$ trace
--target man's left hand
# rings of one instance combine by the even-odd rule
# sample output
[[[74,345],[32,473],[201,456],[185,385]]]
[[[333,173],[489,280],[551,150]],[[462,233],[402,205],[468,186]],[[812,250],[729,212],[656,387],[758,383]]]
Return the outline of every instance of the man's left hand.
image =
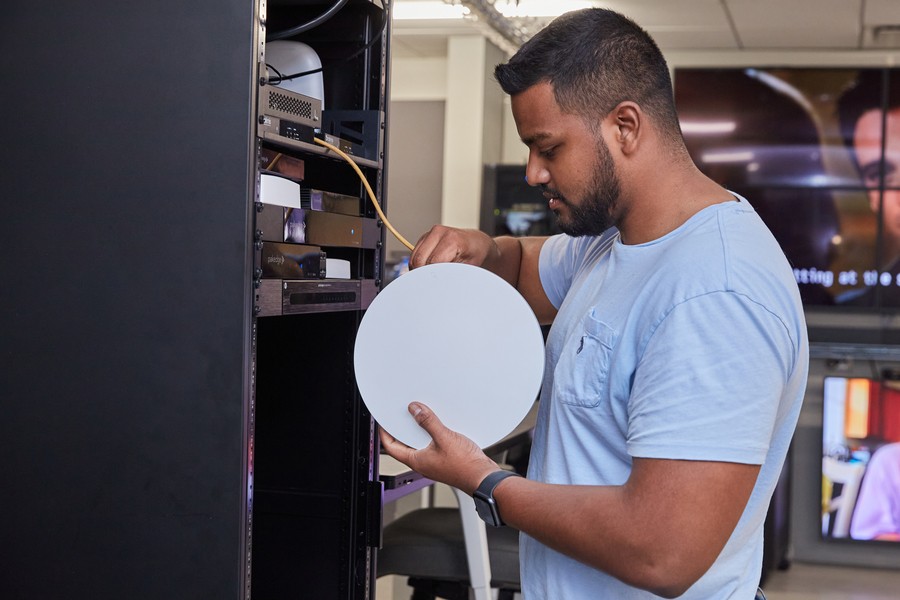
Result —
[[[471,495],[485,477],[500,468],[494,461],[487,457],[472,440],[457,432],[448,429],[428,407],[415,401],[409,405],[409,411],[417,422],[432,438],[432,443],[418,451],[401,442],[382,429],[381,434],[382,447],[389,455],[430,479],[444,483],[459,489]]]

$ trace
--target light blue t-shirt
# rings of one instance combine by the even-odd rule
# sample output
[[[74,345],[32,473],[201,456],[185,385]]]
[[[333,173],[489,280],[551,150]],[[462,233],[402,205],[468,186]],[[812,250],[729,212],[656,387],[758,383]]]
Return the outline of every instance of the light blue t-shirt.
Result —
[[[546,294],[559,311],[548,337],[544,382],[528,477],[556,484],[621,485],[629,478],[633,457],[718,461],[761,465],[761,472],[745,512],[715,564],[682,598],[752,600],[759,582],[762,560],[764,518],[798,418],[808,372],[808,342],[800,298],[791,268],[773,237],[747,201],[742,199],[706,207],[673,232],[646,244],[624,245],[615,229],[597,237],[572,238],[562,235],[547,239],[540,256],[540,276]],[[525,600],[576,600],[657,598],[559,553],[522,534],[520,551],[523,589]]]

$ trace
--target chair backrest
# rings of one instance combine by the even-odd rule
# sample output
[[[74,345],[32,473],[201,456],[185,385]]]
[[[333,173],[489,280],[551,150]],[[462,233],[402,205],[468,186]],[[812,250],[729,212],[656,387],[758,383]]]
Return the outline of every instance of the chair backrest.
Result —
[[[823,476],[835,484],[839,484],[842,486],[840,494],[829,501],[828,506],[828,514],[833,514],[834,522],[830,536],[838,538],[849,536],[850,523],[865,468],[864,464],[858,463],[843,462],[830,457],[823,457]]]

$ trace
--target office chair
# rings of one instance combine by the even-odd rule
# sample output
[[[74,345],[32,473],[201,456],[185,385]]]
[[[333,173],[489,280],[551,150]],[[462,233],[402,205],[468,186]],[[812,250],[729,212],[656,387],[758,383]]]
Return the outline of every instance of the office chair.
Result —
[[[823,475],[834,484],[842,484],[840,495],[834,497],[828,502],[826,515],[833,514],[834,523],[831,534],[834,538],[843,538],[849,535],[850,522],[865,469],[865,466],[859,463],[842,462],[830,457],[823,457]]]
[[[487,527],[476,513],[472,499],[461,491],[453,489],[460,508],[431,507],[414,510],[386,526],[383,532],[383,543],[377,559],[377,576],[399,575],[408,577],[408,584],[413,590],[411,600],[434,600],[439,597],[448,600],[470,600],[470,590],[476,600],[491,600],[495,590],[497,600],[512,600],[515,592],[520,591],[518,551],[518,531],[507,527]]]

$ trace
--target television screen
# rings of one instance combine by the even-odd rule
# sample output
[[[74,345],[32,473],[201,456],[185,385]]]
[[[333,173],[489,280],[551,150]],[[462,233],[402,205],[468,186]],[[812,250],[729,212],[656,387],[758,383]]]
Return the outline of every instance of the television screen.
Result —
[[[484,166],[482,193],[481,230],[493,236],[505,235],[520,236],[541,236],[552,235],[560,232],[554,215],[549,209],[541,188],[528,185],[525,177],[526,171],[525,165],[511,164],[495,164]]]
[[[750,201],[778,239],[792,265],[804,303],[809,307],[844,306],[859,309],[900,308],[900,83],[900,70],[863,68],[679,68],[675,70],[675,98],[687,147],[699,168],[716,181]]]
[[[887,372],[883,378],[830,376],[824,378],[822,421],[822,536],[827,540],[862,540],[876,542],[900,542],[900,380],[897,373]]]

